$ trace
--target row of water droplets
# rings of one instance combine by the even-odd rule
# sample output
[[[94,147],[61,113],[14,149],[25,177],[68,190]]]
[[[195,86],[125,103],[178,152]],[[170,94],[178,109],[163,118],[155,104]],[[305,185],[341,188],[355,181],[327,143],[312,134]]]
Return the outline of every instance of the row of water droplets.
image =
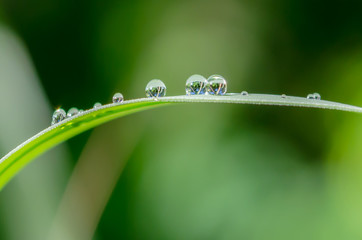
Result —
[[[217,75],[212,75],[207,79],[201,75],[195,74],[188,78],[186,82],[186,95],[202,95],[206,94],[215,95],[225,95],[227,91],[227,83],[224,77]],[[147,85],[145,90],[146,92],[146,96],[157,99],[158,97],[162,97],[166,95],[166,86],[160,79],[155,79],[150,81]]]
[[[227,82],[225,78],[219,75],[212,75],[207,79],[203,76],[198,74],[194,74],[187,79],[186,84],[185,91],[186,89],[186,95],[225,95],[227,91]],[[158,97],[162,97],[166,95],[166,85],[162,81],[158,79],[154,79],[149,82],[146,87],[146,93],[147,97],[151,97],[157,99]],[[307,99],[321,100],[321,97],[319,93],[308,94]],[[247,96],[250,94],[246,91],[242,91],[241,94],[243,96]],[[286,94],[282,94],[281,97],[286,99],[287,95]]]
[[[227,82],[223,76],[217,75],[212,75],[207,79],[201,75],[195,74],[187,79],[185,88],[186,92],[186,95],[225,95],[227,91]],[[157,79],[152,79],[146,86],[145,91],[147,98],[153,98],[156,100],[160,97],[166,96],[166,86],[161,80]],[[69,118],[84,112],[83,110],[79,110],[76,108],[72,108],[66,113],[63,109],[59,108],[53,113],[52,120],[52,125],[60,122],[67,118]],[[112,103],[120,103],[124,101],[124,96],[120,93],[115,93],[112,99]],[[320,94],[316,93],[307,95],[307,99],[320,100],[321,98]],[[94,109],[100,108],[102,104],[98,102],[93,105]],[[247,91],[242,91],[241,94],[243,96],[247,96],[249,95]],[[281,97],[286,99],[287,95],[283,94],[282,93]]]
[[[61,108],[56,109],[53,114],[52,117],[52,121],[51,123],[52,125],[60,122],[67,118],[69,118],[83,113],[85,111],[82,109],[78,110],[77,108],[73,107],[74,108],[70,108],[67,113]],[[124,101],[124,98],[122,94],[120,93],[115,93],[113,97],[112,98],[112,102],[115,103],[120,103]],[[101,103],[97,102],[96,102],[93,107],[95,109],[99,108],[103,105]]]
[[[207,79],[200,75],[197,74],[193,75],[187,79],[186,84],[185,90],[187,95],[201,95],[205,94],[216,95],[225,95],[227,91],[227,83],[224,77],[223,77],[219,75],[212,75]]]

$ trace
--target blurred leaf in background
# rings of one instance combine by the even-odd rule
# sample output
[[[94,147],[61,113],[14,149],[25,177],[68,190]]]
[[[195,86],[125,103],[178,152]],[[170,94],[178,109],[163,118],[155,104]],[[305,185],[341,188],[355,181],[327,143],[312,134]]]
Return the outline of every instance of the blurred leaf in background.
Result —
[[[70,172],[69,162],[63,160],[69,157],[68,151],[63,147],[41,156],[35,164],[30,166],[9,184],[4,190],[0,199],[2,223],[0,227],[2,239],[23,239],[27,237],[31,239],[38,239],[46,235],[53,219],[65,184]],[[0,99],[1,116],[0,121],[0,151],[2,156],[18,144],[49,125],[50,105],[47,99],[30,62],[28,54],[20,40],[15,36],[13,32],[0,23],[0,74],[1,78]]]
[[[90,239],[170,239],[361,239],[362,199],[360,192],[361,172],[361,115],[306,109],[289,109],[274,107],[191,104],[158,109],[126,117],[79,136],[51,151],[22,171],[1,193],[1,218],[0,232],[2,239]],[[24,88],[13,84],[11,75],[0,72],[1,88],[5,93],[0,100],[28,109],[30,113],[16,111],[23,120],[30,116],[40,126],[17,129],[16,136],[9,145],[2,143],[0,150],[3,155],[16,145],[48,124],[52,108],[60,105],[67,109],[74,106],[85,109],[92,107],[94,101],[109,102],[114,92],[122,92],[127,99],[143,97],[145,84],[153,78],[160,78],[166,83],[169,95],[184,94],[185,79],[196,73],[208,76],[215,73],[223,75],[229,82],[229,92],[246,91],[305,96],[309,93],[320,92],[323,98],[362,106],[362,50],[362,2],[358,0],[336,2],[296,0],[258,1],[227,0],[151,1],[100,1],[40,0],[26,1],[1,0],[0,19],[23,40],[35,66],[23,79],[38,90],[28,98],[28,105],[9,100]],[[51,198],[52,205],[42,208],[45,218],[34,218],[34,199],[27,197],[48,186],[30,181],[32,172],[46,174],[45,181],[54,182],[55,193],[42,191],[42,200]],[[1,141],[8,140],[13,133],[11,126],[17,126],[11,114],[1,120]],[[66,166],[75,166],[71,174],[64,170],[59,181],[52,173],[58,158]],[[5,62],[17,51],[0,41],[1,55]],[[10,213],[19,205],[16,212],[23,221],[16,223]],[[13,66],[24,70],[23,60],[13,59]],[[26,191],[16,193],[17,183],[25,178],[21,185]],[[4,103],[1,107],[2,114],[13,109]],[[37,82],[34,72],[38,72],[41,85]]]

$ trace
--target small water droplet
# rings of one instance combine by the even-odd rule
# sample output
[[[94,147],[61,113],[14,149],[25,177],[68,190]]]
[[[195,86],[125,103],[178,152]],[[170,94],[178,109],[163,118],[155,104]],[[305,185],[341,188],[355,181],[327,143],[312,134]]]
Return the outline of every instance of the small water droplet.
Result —
[[[95,108],[99,108],[103,105],[101,103],[97,102],[96,102],[93,107]]]
[[[308,94],[307,97],[307,99],[314,99],[314,94]]]
[[[243,96],[248,96],[248,92],[246,91],[242,91],[241,94]]]
[[[186,82],[186,88],[185,86],[186,91],[186,95],[202,95],[206,93],[206,90],[208,83],[207,79],[200,75],[196,74],[189,77]]]
[[[208,94],[215,95],[224,95],[227,91],[227,83],[225,79],[222,76],[218,75],[213,75],[209,77],[207,81],[208,81],[208,89],[207,87]]]
[[[81,109],[79,110],[79,114],[81,114],[85,111],[82,109]]]
[[[314,93],[312,94],[308,94],[307,99],[310,99],[321,100],[321,95],[318,93]]]
[[[318,93],[314,93],[313,96],[314,94],[314,99],[319,100],[321,100],[321,95]]]
[[[69,118],[78,114],[79,112],[79,110],[77,108],[73,107],[74,108],[70,108],[68,111],[67,116]]]
[[[157,79],[152,79],[147,85],[145,89],[146,95],[147,97],[152,98],[164,97],[166,94],[166,87],[164,83],[161,80]]]
[[[62,121],[66,118],[66,113],[63,109],[59,108],[60,109],[55,110],[52,116],[52,120],[51,125],[58,123]]]
[[[288,96],[286,94],[282,94],[281,96],[282,98],[286,98]]]
[[[112,102],[115,103],[119,103],[123,102],[124,98],[122,94],[120,93],[116,93],[113,95]]]

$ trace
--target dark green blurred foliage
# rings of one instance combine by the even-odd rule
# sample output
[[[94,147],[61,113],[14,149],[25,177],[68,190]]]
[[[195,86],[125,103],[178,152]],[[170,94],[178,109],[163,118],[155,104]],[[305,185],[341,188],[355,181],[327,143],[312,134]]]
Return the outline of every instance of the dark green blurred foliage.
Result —
[[[203,105],[192,104],[158,109],[117,120],[112,126],[120,126],[118,130],[110,131],[110,140],[121,134],[123,142],[101,140],[116,149],[120,143],[126,149],[135,145],[122,174],[118,181],[97,227],[94,239],[361,239],[362,233],[361,158],[362,124],[360,115],[328,111],[278,107]],[[246,91],[304,96],[313,92],[320,92],[323,98],[362,106],[362,2],[358,0],[342,1],[238,1],[234,0],[160,1],[104,1],[36,0],[32,1],[2,0],[0,7],[0,20],[21,37],[29,51],[43,88],[52,106],[90,108],[95,101],[109,102],[113,93],[119,91],[128,99],[144,96],[144,87],[150,79],[159,78],[166,83],[169,95],[184,94],[184,85],[187,78],[196,73],[208,76],[215,73],[223,75],[229,81],[229,92]],[[92,133],[88,133],[65,143],[72,150],[69,159],[63,159],[74,166]],[[1,194],[11,192],[11,184]],[[65,190],[66,184],[61,182],[60,188]]]

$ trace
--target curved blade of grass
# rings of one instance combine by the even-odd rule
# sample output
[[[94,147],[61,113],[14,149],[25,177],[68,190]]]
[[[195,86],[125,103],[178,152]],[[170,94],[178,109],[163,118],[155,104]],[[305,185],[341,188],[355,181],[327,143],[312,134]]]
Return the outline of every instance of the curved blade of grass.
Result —
[[[291,106],[329,109],[345,111],[362,113],[362,108],[354,106],[333,102],[321,100],[313,100],[300,97],[294,97],[290,96],[282,97],[279,95],[257,94],[250,94],[246,96],[239,94],[228,94],[224,96],[213,96],[209,95],[195,96],[177,96],[165,97],[159,98],[156,102],[154,99],[144,98],[109,104],[96,109],[91,109],[47,128],[29,139],[4,156],[0,161],[0,189],[22,168],[33,159],[51,148],[85,131],[109,121],[118,118],[122,116],[171,103],[230,103],[249,104],[268,105]]]

